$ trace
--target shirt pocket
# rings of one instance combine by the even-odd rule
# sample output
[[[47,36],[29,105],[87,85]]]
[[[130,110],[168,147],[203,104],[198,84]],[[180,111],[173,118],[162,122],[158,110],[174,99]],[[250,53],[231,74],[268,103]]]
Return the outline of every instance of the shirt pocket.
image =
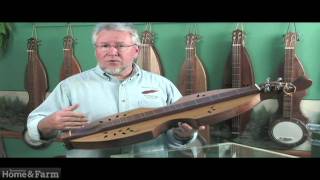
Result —
[[[154,93],[142,94],[141,93],[141,98],[139,98],[139,106],[141,107],[152,108],[156,108],[161,107],[166,105],[164,97],[162,96],[160,92],[152,92]]]

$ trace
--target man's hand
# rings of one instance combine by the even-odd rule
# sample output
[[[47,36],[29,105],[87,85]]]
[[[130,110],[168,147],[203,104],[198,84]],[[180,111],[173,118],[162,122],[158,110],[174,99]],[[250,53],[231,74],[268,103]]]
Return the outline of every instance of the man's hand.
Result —
[[[80,106],[77,104],[68,107],[60,111],[56,112],[42,120],[38,125],[38,129],[40,130],[43,135],[48,135],[53,133],[54,131],[59,130],[67,130],[80,128],[87,124],[87,119],[83,113],[78,112],[74,112],[74,110],[78,108]]]
[[[187,123],[183,123],[179,122],[177,128],[173,128],[173,133],[177,139],[184,140],[190,140],[193,136],[194,132],[196,132],[198,130],[204,130],[205,128],[205,126],[199,126],[199,128],[197,129],[195,129],[188,124]]]

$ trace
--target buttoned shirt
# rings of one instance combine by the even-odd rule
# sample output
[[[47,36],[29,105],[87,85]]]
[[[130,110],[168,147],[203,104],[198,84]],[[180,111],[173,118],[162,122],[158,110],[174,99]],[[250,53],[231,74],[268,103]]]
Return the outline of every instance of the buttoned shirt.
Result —
[[[29,114],[27,124],[29,136],[35,141],[42,141],[38,129],[38,123],[46,117],[69,106],[76,104],[81,105],[75,111],[83,113],[88,119],[88,123],[92,122],[111,115],[140,108],[156,108],[165,106],[173,103],[180,99],[182,95],[172,82],[164,77],[141,69],[134,63],[133,73],[129,77],[122,81],[102,70],[99,65],[91,69],[70,77],[60,82],[41,105]],[[168,146],[173,147],[185,146],[174,138],[171,130],[152,140],[120,148],[94,149],[87,150],[81,149],[77,149],[67,150],[67,157],[107,157],[113,154],[134,152],[135,153],[166,150]],[[190,142],[196,138],[197,134],[196,132]]]

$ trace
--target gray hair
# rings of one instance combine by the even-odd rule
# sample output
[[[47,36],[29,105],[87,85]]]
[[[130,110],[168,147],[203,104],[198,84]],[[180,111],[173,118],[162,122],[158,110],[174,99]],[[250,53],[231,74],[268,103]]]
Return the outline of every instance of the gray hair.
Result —
[[[141,45],[138,33],[136,29],[134,28],[132,23],[98,23],[95,28],[92,36],[92,40],[93,44],[95,44],[97,39],[98,33],[99,33],[104,30],[110,30],[123,31],[128,32],[131,34],[132,38],[132,42],[138,45],[139,47],[140,43]]]

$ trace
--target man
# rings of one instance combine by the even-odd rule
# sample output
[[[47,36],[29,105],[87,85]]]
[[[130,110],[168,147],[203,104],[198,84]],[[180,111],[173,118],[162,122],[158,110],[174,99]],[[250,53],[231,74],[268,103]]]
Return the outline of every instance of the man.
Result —
[[[60,131],[84,127],[86,124],[110,115],[143,107],[155,108],[168,105],[176,101],[182,97],[180,93],[171,81],[163,77],[143,70],[133,63],[138,56],[140,43],[138,33],[130,24],[122,23],[102,23],[97,25],[92,37],[93,43],[96,48],[95,52],[99,64],[94,68],[76,75],[70,77],[60,82],[44,102],[29,115],[27,124],[28,134],[33,141],[46,143],[46,140],[51,140],[62,132]],[[183,122],[179,127],[171,129],[156,139],[132,145],[119,148],[93,149],[95,150],[74,149],[67,151],[67,157],[107,157],[113,154],[126,153],[134,153],[154,151],[159,151],[166,152],[165,150],[169,148],[181,148],[196,142],[197,133],[192,127]]]

